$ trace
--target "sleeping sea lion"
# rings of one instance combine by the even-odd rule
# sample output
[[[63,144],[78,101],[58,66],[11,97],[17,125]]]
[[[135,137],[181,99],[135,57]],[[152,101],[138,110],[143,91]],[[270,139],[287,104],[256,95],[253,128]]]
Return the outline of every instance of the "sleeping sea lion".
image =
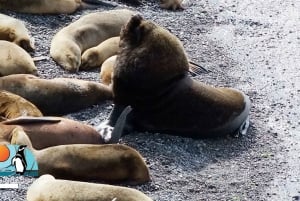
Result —
[[[41,149],[52,146],[68,144],[100,144],[104,143],[104,140],[100,134],[92,127],[83,123],[69,119],[60,117],[22,117],[0,122],[0,130],[2,130],[0,137],[2,141],[10,141],[12,136],[12,131],[17,127],[25,131],[32,143],[35,149]]]
[[[85,15],[76,21],[70,24],[59,31],[53,38],[51,43],[50,54],[53,59],[61,66],[65,69],[71,72],[77,72],[81,63],[81,54],[87,49],[96,46],[105,40],[111,37],[119,36],[121,28],[129,19],[135,12],[125,9],[118,9],[120,10],[115,10],[100,12],[93,13]]]
[[[101,1],[97,0],[50,0],[52,1],[46,0],[0,0],[0,9],[3,10],[8,10],[25,13],[42,14],[70,14],[74,12],[79,9],[90,8],[95,8],[99,6],[106,6],[115,7],[115,5]]]
[[[43,175],[33,182],[29,187],[27,193],[27,201],[39,201],[43,200],[52,201],[57,201],[61,200],[63,201],[67,200],[78,201],[96,201],[94,200],[101,201],[153,201],[153,200],[141,192],[132,188],[118,186],[105,184],[98,184],[87,182],[83,182],[66,180],[56,179],[51,175],[47,174],[48,175]]]
[[[139,184],[147,182],[150,180],[149,171],[141,155],[134,149],[128,146],[120,144],[93,145],[89,144],[80,144],[62,145],[50,147],[40,150],[34,150],[28,137],[22,129],[16,128],[13,132],[11,144],[27,145],[34,155],[38,165],[39,171],[39,175],[50,174],[58,178],[76,180],[89,180],[113,183],[118,182],[127,182],[131,184]]]
[[[117,54],[119,50],[119,45],[120,37],[112,37],[100,43],[98,46],[87,49],[83,54],[81,58],[81,64],[80,69],[83,70],[88,70],[96,67],[100,67],[105,60],[112,56]]]
[[[2,89],[16,94],[26,99],[31,102],[39,108],[44,115],[62,115],[77,111],[84,108],[100,103],[104,101],[112,99],[112,93],[110,88],[100,83],[96,82],[70,78],[64,78],[44,79],[31,75],[20,74],[16,75],[12,75],[0,77],[0,89]]]
[[[68,144],[92,144],[115,143],[119,143],[119,137],[123,131],[126,122],[127,116],[131,111],[131,107],[126,107],[122,112],[118,119],[114,128],[108,127],[106,129],[102,129],[100,134],[92,127],[83,123],[66,118],[56,117],[20,117],[0,122],[0,143],[8,143],[12,140],[13,130],[16,128],[23,131],[27,134],[35,149],[41,149],[52,146]],[[103,124],[107,124],[104,121]]]
[[[18,95],[8,92],[9,91],[0,90],[0,116],[4,119],[10,119],[22,116],[30,116],[39,117],[43,116],[43,115],[37,107],[30,102],[23,98]]]
[[[30,37],[27,29],[22,21],[18,19],[2,14],[0,14],[0,40],[4,40],[12,42],[21,47],[27,51],[32,51],[35,49],[34,44],[34,42]]]
[[[112,86],[115,106],[108,124],[113,126],[117,116],[122,111],[122,107],[130,105],[132,110],[128,117],[128,122],[135,130],[142,131],[156,132],[195,138],[223,136],[239,132],[245,134],[249,125],[249,118],[250,100],[244,93],[236,89],[210,86],[195,80],[188,75],[189,65],[187,57],[182,44],[178,38],[165,29],[152,22],[145,20],[139,15],[134,15],[122,30],[120,38],[120,50],[114,68]]]
[[[182,1],[184,0],[160,0],[160,7],[166,9],[173,10],[184,9],[182,5]]]
[[[3,40],[0,40],[0,76],[4,76],[14,74],[32,74],[37,75],[37,69],[30,55],[23,49],[14,43]]]

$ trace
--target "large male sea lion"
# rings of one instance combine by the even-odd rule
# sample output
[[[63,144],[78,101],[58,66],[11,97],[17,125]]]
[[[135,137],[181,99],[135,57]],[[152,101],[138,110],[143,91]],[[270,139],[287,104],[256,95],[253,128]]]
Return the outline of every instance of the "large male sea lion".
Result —
[[[50,0],[52,1],[46,0],[0,0],[0,9],[4,10],[10,10],[18,12],[26,13],[41,14],[68,14],[72,13],[81,8],[87,8],[101,6],[101,5],[106,6],[111,6],[115,7],[112,4],[97,0]]]
[[[98,45],[94,47],[87,49],[82,55],[81,60],[81,64],[80,69],[83,70],[88,70],[96,67],[100,67],[105,60],[112,56],[117,54],[119,50],[119,45],[120,37],[113,37],[104,41]]]
[[[50,174],[58,178],[76,180],[85,180],[102,181],[111,183],[120,182],[127,182],[131,184],[139,184],[144,183],[150,180],[149,171],[141,155],[134,149],[128,146],[120,144],[93,145],[89,144],[80,144],[62,145],[50,147],[40,150],[33,149],[30,140],[23,130],[17,128],[14,129],[11,142],[12,144],[27,145],[34,155],[38,164],[39,171],[39,175]]]
[[[0,90],[0,116],[4,119],[10,119],[22,116],[30,116],[39,117],[43,116],[43,115],[37,107],[30,102],[18,95],[8,92],[9,91]]]
[[[113,125],[116,118],[124,106],[130,105],[132,110],[129,116],[131,126],[137,130],[144,131],[156,132],[195,138],[222,136],[238,132],[245,133],[248,127],[248,117],[250,105],[249,98],[242,92],[231,88],[213,87],[192,79],[188,74],[189,66],[188,60],[182,44],[175,36],[165,29],[149,21],[145,20],[139,15],[134,15],[121,32],[120,51],[117,57],[116,64],[114,67],[112,86],[115,106],[108,125]]]
[[[30,55],[23,49],[14,43],[3,40],[0,40],[0,76],[4,76],[14,74],[37,74],[37,69]]]
[[[96,82],[70,78],[64,78],[44,79],[31,75],[19,74],[17,75],[12,75],[0,77],[0,89],[6,90],[16,94],[26,99],[31,102],[39,108],[44,115],[61,115],[66,114],[77,111],[84,108],[97,104],[106,100],[112,100],[112,93],[110,88],[100,83]]]
[[[61,66],[65,69],[71,72],[77,72],[81,63],[81,54],[87,49],[96,46],[105,40],[111,37],[119,36],[121,28],[129,19],[135,12],[125,9],[120,9],[118,10],[113,10],[109,11],[99,12],[88,14],[60,30],[53,38],[51,43],[50,54],[53,59]]]
[[[27,201],[39,201],[43,200],[52,201],[64,201],[68,200],[77,201],[96,201],[94,200],[101,201],[152,201],[152,199],[147,196],[143,193],[139,191],[132,188],[102,184],[98,184],[86,182],[82,182],[56,179],[50,175],[43,175],[33,182],[29,187],[27,193]]]
[[[35,49],[34,44],[34,42],[30,37],[27,29],[22,21],[18,19],[2,14],[0,14],[0,40],[6,40],[12,42],[21,47],[27,51],[32,51]]]

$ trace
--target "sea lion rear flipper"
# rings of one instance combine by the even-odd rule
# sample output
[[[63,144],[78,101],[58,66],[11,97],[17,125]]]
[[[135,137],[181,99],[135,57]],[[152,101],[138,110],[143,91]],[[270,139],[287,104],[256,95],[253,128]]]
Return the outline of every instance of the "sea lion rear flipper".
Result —
[[[116,7],[117,5],[113,3],[109,3],[101,0],[102,1],[98,0],[82,0],[83,4],[82,2],[82,8],[96,8],[100,6],[112,7]]]
[[[53,123],[57,123],[61,121],[60,119],[53,117],[31,117],[25,116],[27,117],[23,116],[25,117],[20,117],[13,119],[1,122],[2,123],[6,125],[22,124],[33,123],[39,123],[44,122]]]

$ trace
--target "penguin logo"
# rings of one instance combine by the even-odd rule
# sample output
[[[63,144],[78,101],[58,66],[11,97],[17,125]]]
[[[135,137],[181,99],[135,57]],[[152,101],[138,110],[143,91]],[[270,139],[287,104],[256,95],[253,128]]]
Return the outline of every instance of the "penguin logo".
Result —
[[[24,152],[26,147],[28,146],[25,145],[20,145],[16,154],[12,159],[12,163],[11,163],[14,167],[15,165],[16,174],[18,174],[23,175],[26,170],[27,166],[27,164]]]

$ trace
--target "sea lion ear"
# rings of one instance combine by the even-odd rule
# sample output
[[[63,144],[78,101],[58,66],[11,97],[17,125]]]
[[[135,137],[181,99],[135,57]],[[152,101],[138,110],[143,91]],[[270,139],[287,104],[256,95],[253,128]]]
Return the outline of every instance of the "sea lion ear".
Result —
[[[141,15],[137,14],[133,16],[128,24],[128,30],[131,34],[131,38],[134,43],[138,43],[140,41],[142,33],[142,29],[144,29],[140,26],[143,19]]]

